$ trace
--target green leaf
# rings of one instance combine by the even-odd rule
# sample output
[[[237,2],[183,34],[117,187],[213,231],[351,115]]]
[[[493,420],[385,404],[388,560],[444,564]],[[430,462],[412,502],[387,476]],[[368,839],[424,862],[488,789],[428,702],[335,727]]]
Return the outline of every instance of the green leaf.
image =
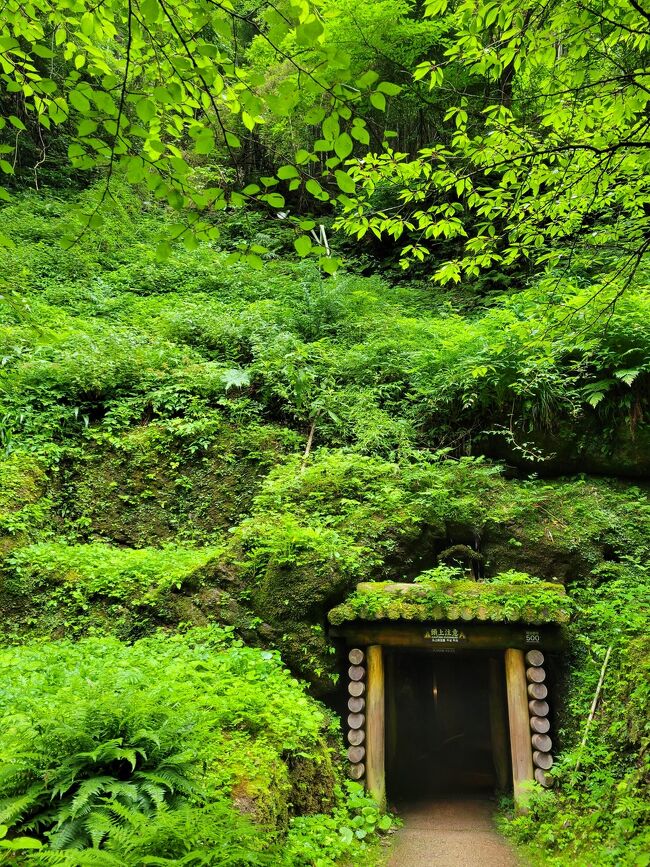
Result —
[[[170,256],[172,251],[171,246],[169,242],[165,240],[161,240],[158,244],[156,250],[156,259],[159,261],[163,261],[167,260]]]
[[[328,257],[326,256],[319,259],[319,265],[324,272],[331,275],[337,272],[340,264],[339,260],[333,257]]]
[[[402,87],[393,83],[384,81],[377,84],[377,90],[389,96],[393,96],[398,95],[402,91]]]
[[[156,107],[154,102],[146,97],[137,102],[136,107],[136,112],[139,118],[145,123],[147,123],[153,119],[156,115]]]
[[[324,118],[325,118],[326,114],[325,110],[321,107],[314,107],[308,111],[304,118],[305,123],[311,125],[315,125],[321,123]]]
[[[344,159],[352,153],[353,149],[353,142],[349,134],[344,132],[336,140],[334,146],[335,152],[340,159]]]
[[[96,121],[86,118],[80,121],[78,125],[77,133],[80,137],[84,137],[92,134],[96,130],[98,125]]]
[[[354,126],[351,130],[351,134],[353,138],[354,138],[363,144],[368,145],[370,141],[370,137],[367,129],[363,127],[359,126]]]
[[[250,374],[245,370],[241,368],[235,368],[223,371],[221,375],[222,381],[227,391],[235,387],[240,388],[249,386],[251,381]]]
[[[280,208],[284,207],[285,203],[285,199],[280,193],[274,192],[265,195],[261,197],[262,200],[267,202],[271,207],[276,208]]]
[[[90,12],[86,12],[81,18],[80,25],[81,31],[84,35],[89,37],[93,34],[95,26],[95,16]]]
[[[277,170],[277,177],[282,180],[285,180],[299,177],[299,172],[294,166],[290,165],[284,165]]]
[[[71,90],[68,95],[68,101],[76,110],[83,114],[87,114],[90,110],[90,103],[86,96],[78,90]]]
[[[43,844],[35,838],[27,837],[18,837],[10,840],[4,839],[0,841],[0,847],[7,849],[18,851],[18,850],[31,849],[41,849]]]
[[[356,188],[355,182],[352,179],[346,172],[339,170],[335,172],[336,181],[339,188],[345,193],[354,193]]]
[[[43,45],[38,43],[33,43],[31,50],[35,55],[44,59],[51,59],[54,55],[51,49]]]
[[[210,130],[207,130],[196,140],[194,148],[195,152],[202,155],[210,154],[215,149],[215,143],[213,135]]]
[[[306,235],[302,235],[297,238],[294,242],[294,246],[297,252],[300,257],[304,257],[308,255],[311,250],[312,246],[312,241],[310,237]]]
[[[386,107],[386,98],[383,93],[379,92],[374,92],[370,94],[370,101],[373,107],[374,107],[381,111],[385,111]]]
[[[147,24],[155,24],[158,20],[161,10],[158,0],[141,0],[140,5],[140,10],[144,19]]]
[[[295,33],[297,45],[310,46],[317,41],[324,31],[324,27],[318,18],[314,17],[306,22],[298,25]]]

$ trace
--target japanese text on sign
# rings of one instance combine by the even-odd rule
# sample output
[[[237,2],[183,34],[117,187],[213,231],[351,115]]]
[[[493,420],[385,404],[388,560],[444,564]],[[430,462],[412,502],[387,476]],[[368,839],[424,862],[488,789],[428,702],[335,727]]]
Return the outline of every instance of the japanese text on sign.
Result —
[[[466,634],[457,628],[433,628],[425,633],[425,637],[430,639],[432,643],[457,643],[468,640]]]

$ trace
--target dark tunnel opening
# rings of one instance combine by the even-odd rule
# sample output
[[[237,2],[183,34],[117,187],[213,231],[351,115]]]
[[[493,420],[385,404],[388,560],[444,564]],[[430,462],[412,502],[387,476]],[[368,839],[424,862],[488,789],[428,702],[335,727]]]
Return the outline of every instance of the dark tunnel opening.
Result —
[[[489,795],[506,787],[510,778],[509,741],[502,655],[493,653],[445,654],[393,651],[387,654],[386,677],[386,784],[389,801],[401,801],[448,795]]]

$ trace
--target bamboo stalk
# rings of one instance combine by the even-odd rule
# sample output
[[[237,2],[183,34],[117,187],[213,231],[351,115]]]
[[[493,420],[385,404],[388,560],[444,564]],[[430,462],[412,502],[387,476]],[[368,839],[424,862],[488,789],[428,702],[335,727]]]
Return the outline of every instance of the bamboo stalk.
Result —
[[[599,679],[585,728],[584,734],[580,745],[575,768],[576,773],[579,768],[584,748],[587,742],[588,734],[591,724],[594,718],[598,702],[604,681],[605,674],[613,646],[611,644],[607,649],[601,670]]]

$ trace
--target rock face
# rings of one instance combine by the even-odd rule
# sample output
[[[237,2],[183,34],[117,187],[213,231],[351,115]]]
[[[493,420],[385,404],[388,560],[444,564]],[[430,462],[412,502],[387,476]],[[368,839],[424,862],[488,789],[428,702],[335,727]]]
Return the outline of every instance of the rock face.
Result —
[[[295,438],[289,431],[271,426],[236,429],[224,423],[216,422],[199,436],[167,425],[151,424],[130,431],[115,442],[89,449],[71,466],[64,481],[66,506],[87,525],[93,535],[118,544],[139,547],[158,544],[189,533],[199,539],[229,528],[248,512],[263,479],[270,468],[294,442]]]
[[[521,433],[521,439],[543,456],[544,460],[534,460],[502,438],[488,437],[478,437],[472,445],[473,452],[498,460],[524,471],[533,472],[545,477],[586,473],[613,477],[643,480],[650,479],[650,425],[641,423],[633,426],[627,422],[620,422],[604,436],[602,421],[594,416],[586,416],[580,426],[560,425],[556,431],[535,430]]]
[[[220,622],[232,626],[251,643],[279,647],[288,666],[312,682],[320,694],[332,691],[336,666],[326,627],[327,611],[344,600],[359,581],[410,581],[424,571],[439,566],[479,580],[514,571],[568,584],[613,566],[629,552],[647,549],[648,497],[639,488],[601,479],[507,479],[498,465],[479,459],[395,463],[342,450],[314,450],[304,471],[299,454],[291,453],[290,434],[219,427],[201,450],[179,447],[178,437],[156,425],[132,432],[118,444],[96,445],[67,468],[62,482],[52,483],[36,468],[33,476],[23,473],[23,504],[79,544],[81,553],[101,541],[116,558],[114,586],[97,583],[92,569],[83,574],[51,544],[29,549],[27,512],[6,512],[3,521],[13,521],[9,547],[20,545],[28,553],[4,557],[0,607],[16,629],[54,635],[71,628],[81,634],[94,625],[130,638],[160,627],[174,628],[180,623]],[[146,545],[163,563],[169,551],[169,566],[196,548],[210,557],[163,587],[157,576],[150,589],[130,553]],[[29,615],[35,580],[48,576]],[[139,593],[127,592],[131,573],[139,576]],[[169,569],[155,567],[165,578]]]

